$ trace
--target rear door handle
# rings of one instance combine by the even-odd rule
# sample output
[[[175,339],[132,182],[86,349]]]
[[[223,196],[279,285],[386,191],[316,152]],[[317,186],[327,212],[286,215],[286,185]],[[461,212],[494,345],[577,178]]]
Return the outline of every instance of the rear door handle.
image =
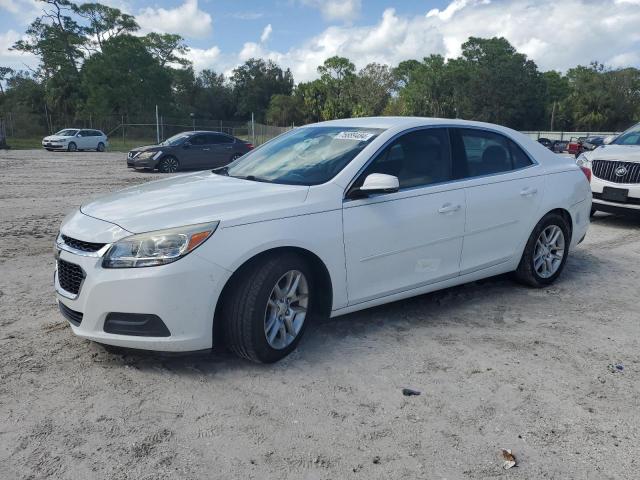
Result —
[[[449,203],[445,203],[442,207],[438,209],[439,214],[444,214],[453,213],[459,210],[460,210],[461,206],[460,204],[452,205],[454,204]]]
[[[527,187],[522,190],[521,189],[520,195],[525,197],[532,196],[538,193],[536,188],[531,188]]]

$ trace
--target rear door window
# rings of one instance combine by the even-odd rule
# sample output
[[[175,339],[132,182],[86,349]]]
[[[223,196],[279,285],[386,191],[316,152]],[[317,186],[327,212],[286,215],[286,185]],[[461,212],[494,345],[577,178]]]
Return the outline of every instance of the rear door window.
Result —
[[[213,134],[212,136],[213,138],[212,143],[215,144],[224,144],[233,143],[234,139],[233,138],[226,135],[218,134]]]
[[[490,175],[502,173],[527,167],[532,164],[531,160],[521,148],[516,143],[504,136],[494,132],[478,129],[451,129],[454,146],[454,154],[457,165],[457,173],[456,177],[460,178]]]

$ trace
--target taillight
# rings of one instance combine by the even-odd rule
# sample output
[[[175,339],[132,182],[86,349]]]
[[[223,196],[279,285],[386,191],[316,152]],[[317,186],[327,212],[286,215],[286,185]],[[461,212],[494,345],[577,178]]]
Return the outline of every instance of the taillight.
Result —
[[[590,183],[592,175],[592,172],[590,168],[584,166],[580,166],[581,169],[585,175],[589,183]]]
[[[249,149],[253,149],[254,147],[254,145],[250,143],[248,143],[246,144]]]

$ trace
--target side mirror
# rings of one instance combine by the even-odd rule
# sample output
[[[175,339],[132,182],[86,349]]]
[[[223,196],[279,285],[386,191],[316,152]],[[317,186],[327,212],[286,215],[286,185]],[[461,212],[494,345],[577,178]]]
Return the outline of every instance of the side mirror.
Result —
[[[397,177],[392,175],[377,173],[372,173],[366,177],[362,186],[357,190],[366,195],[380,193],[391,193],[399,190],[399,181]]]
[[[613,142],[614,139],[615,141],[616,135],[608,135],[610,136],[605,137],[603,141],[603,145],[608,145]]]
[[[183,148],[185,149],[189,149],[191,147],[191,143],[189,141],[185,141],[183,144]]]

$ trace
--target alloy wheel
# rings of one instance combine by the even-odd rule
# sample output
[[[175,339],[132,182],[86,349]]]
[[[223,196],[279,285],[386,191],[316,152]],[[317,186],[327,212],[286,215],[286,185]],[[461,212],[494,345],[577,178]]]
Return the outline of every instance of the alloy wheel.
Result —
[[[283,275],[275,284],[268,299],[264,319],[264,330],[268,345],[277,350],[284,349],[294,341],[302,329],[307,313],[309,297],[309,288],[307,280],[304,274],[297,270],[291,270]]]
[[[163,160],[161,168],[161,171],[165,173],[175,173],[178,169],[178,162],[174,157],[170,157]]]
[[[534,269],[539,276],[543,278],[550,278],[557,272],[562,264],[565,248],[565,237],[561,228],[556,225],[550,225],[543,229],[536,241],[533,258],[533,263]]]

